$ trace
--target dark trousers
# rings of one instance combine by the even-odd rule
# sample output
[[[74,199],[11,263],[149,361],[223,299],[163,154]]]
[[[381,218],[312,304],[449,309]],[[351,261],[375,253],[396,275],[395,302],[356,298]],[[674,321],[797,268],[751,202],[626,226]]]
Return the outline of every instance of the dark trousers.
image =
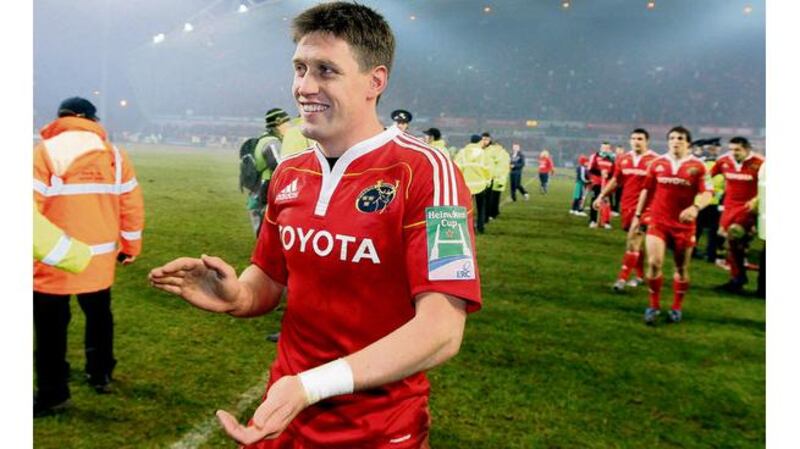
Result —
[[[512,201],[516,201],[516,192],[519,190],[523,195],[527,195],[528,193],[522,184],[522,171],[514,172],[513,170],[510,174],[511,192],[510,194]]]
[[[548,190],[549,178],[550,177],[549,173],[539,173],[540,183],[540,189],[541,193],[547,193]]]
[[[592,197],[589,209],[590,209],[590,222],[598,222],[598,212],[595,208],[590,206],[595,203],[593,202],[599,197],[601,190],[601,186],[598,184],[592,184],[591,190],[592,192]]]
[[[724,239],[718,234],[719,223],[720,219],[720,213],[716,205],[710,205],[699,212],[696,222],[696,242],[699,244],[701,238],[704,233],[707,233],[707,241],[705,253],[703,254],[699,252],[699,246],[697,249],[697,257],[701,259],[704,254],[707,261],[712,263],[716,261],[718,249],[722,247]]]
[[[488,188],[477,194],[473,195],[475,199],[475,208],[476,212],[475,217],[475,225],[479,233],[484,233],[484,226],[487,219],[486,210],[487,201],[488,193],[491,190]]]
[[[60,397],[69,397],[68,383],[70,366],[66,360],[67,342],[67,329],[71,318],[70,305],[70,295],[52,295],[33,291],[36,347],[35,356],[38,389],[40,396]],[[86,317],[85,339],[86,373],[92,376],[110,375],[116,363],[113,354],[113,317],[111,311],[111,294],[110,289],[77,295],[79,304]]]
[[[611,207],[614,212],[619,213],[620,209],[622,193],[622,187],[619,185],[611,196]]]
[[[491,189],[488,189],[488,195],[487,216],[496,219],[499,215],[500,211],[499,210],[500,201],[502,192]]]
[[[766,243],[764,243],[764,247],[760,253],[759,260],[759,268],[757,282],[757,291],[758,296],[766,298]]]

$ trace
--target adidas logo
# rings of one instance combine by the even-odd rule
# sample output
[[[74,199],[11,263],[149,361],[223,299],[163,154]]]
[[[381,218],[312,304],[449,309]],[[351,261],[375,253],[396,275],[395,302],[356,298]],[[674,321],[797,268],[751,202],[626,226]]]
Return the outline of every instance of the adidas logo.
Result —
[[[299,193],[298,187],[298,183],[297,179],[296,179],[286,186],[278,193],[276,197],[276,201],[283,201],[293,199],[298,197]]]

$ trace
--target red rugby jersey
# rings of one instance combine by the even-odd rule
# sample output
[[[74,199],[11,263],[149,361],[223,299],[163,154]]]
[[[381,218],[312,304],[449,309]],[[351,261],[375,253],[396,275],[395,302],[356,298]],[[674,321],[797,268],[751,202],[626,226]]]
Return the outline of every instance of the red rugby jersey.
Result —
[[[589,178],[591,183],[597,185],[603,185],[605,180],[610,179],[614,173],[614,160],[600,156],[600,152],[596,152],[590,157],[589,166]],[[602,177],[602,173],[606,171],[606,176],[604,180]]]
[[[539,157],[538,172],[541,173],[549,173],[553,171],[553,163],[551,157]]]
[[[318,146],[283,160],[271,179],[265,221],[251,260],[275,281],[289,287],[276,358],[270,370],[270,385],[284,375],[293,375],[360,350],[403,325],[415,316],[414,297],[422,292],[439,292],[465,299],[469,313],[479,310],[481,302],[472,224],[471,195],[458,168],[439,151],[393,127],[346,150],[332,169]],[[429,383],[424,373],[417,373],[397,382],[374,389],[330,398],[311,406],[296,417],[287,430],[298,442],[313,447],[342,448],[380,448],[393,440],[413,442],[427,430]]]
[[[660,156],[650,149],[641,156],[637,155],[633,150],[626,153],[615,162],[614,175],[618,188],[622,188],[621,208],[623,210],[636,208],[641,191],[644,187],[647,174],[647,170],[651,162]]]
[[[670,227],[680,230],[694,229],[695,223],[682,223],[679,219],[680,213],[694,203],[695,197],[699,194],[712,189],[703,162],[695,156],[689,155],[681,160],[676,160],[670,152],[653,160],[650,164],[644,186],[648,191],[648,196],[650,200],[651,219],[654,224]]]
[[[741,163],[737,163],[732,153],[728,152],[719,158],[711,168],[711,177],[721,174],[725,177],[725,195],[723,206],[727,207],[741,205],[758,195],[758,171],[765,160],[763,156],[752,152]]]

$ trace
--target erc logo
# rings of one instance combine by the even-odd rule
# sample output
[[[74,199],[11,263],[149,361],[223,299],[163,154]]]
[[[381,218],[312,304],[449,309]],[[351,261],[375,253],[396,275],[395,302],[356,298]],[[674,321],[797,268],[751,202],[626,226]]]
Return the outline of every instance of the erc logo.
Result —
[[[356,207],[359,211],[367,213],[377,212],[382,213],[387,206],[395,197],[399,184],[399,180],[395,181],[394,185],[379,180],[376,184],[365,189],[359,194],[356,200]]]

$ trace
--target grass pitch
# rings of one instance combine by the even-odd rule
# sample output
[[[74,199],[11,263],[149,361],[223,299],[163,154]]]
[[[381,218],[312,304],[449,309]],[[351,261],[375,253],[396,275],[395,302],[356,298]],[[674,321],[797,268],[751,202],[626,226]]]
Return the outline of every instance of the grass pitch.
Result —
[[[469,318],[460,355],[431,373],[433,426],[430,440],[434,448],[741,448],[765,446],[765,306],[763,300],[722,295],[711,288],[726,281],[726,273],[702,261],[692,261],[692,284],[684,305],[684,323],[644,327],[641,315],[647,303],[646,286],[615,295],[610,288],[622,259],[624,233],[588,228],[586,218],[568,215],[572,180],[555,179],[547,196],[537,193],[536,183],[530,184],[531,201],[505,204],[499,217],[476,242],[485,308]],[[73,407],[64,414],[34,420],[34,435],[36,448],[167,448],[182,440],[186,447],[235,447],[212,421],[215,409],[241,410],[240,419],[248,419],[258,404],[245,393],[263,382],[276,347],[264,338],[279,327],[279,315],[244,320],[202,312],[148,286],[146,275],[151,268],[181,255],[217,254],[240,270],[247,266],[254,240],[244,206],[245,196],[237,191],[237,159],[234,151],[136,147],[130,151],[144,192],[147,215],[143,255],[131,266],[118,269],[113,299],[116,327],[115,355],[119,361],[113,395],[96,395],[83,381],[83,315],[74,303],[68,354],[72,367]],[[664,307],[671,303],[671,282],[665,282]],[[669,281],[673,264],[666,262],[665,277]]]

